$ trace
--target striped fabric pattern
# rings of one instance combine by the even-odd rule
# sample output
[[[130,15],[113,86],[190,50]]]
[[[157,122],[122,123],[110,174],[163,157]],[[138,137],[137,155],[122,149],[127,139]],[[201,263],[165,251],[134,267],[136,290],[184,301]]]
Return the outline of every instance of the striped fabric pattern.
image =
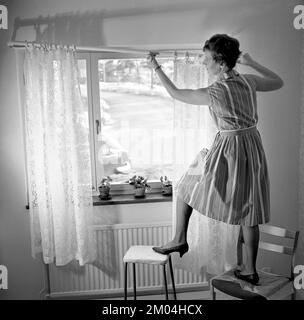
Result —
[[[204,149],[200,151],[178,182],[175,187],[176,195],[196,210],[210,218],[230,224],[236,224],[248,226],[252,226],[269,222],[270,216],[269,181],[267,164],[260,134],[255,126],[258,122],[255,84],[248,78],[231,70],[227,79],[223,79],[212,84],[208,89],[211,102],[209,109],[219,131],[216,136],[210,150]]]

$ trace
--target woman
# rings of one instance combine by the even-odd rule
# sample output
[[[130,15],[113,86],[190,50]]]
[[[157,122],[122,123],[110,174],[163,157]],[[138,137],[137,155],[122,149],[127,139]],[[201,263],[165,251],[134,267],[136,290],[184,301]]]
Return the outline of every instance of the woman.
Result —
[[[238,267],[235,271],[235,276],[252,284],[257,284],[259,279],[256,269],[256,262],[259,238],[259,224],[267,223],[270,217],[269,198],[269,180],[266,160],[261,138],[256,126],[258,120],[256,98],[256,91],[270,91],[280,89],[283,85],[283,81],[278,75],[255,61],[247,54],[241,54],[238,40],[224,34],[216,34],[206,41],[203,49],[205,56],[203,60],[209,75],[216,80],[208,87],[194,90],[188,89],[178,89],[163,72],[153,53],[148,56],[148,60],[155,70],[163,85],[173,98],[192,105],[208,105],[212,117],[219,131],[216,136],[212,146],[207,153],[202,150],[178,182],[176,187],[177,207],[176,233],[172,241],[161,247],[153,247],[154,251],[165,254],[173,252],[179,252],[181,256],[188,251],[187,234],[188,223],[193,209],[210,218],[232,224],[241,226],[237,250],[238,262]],[[237,62],[250,67],[262,75],[240,74],[233,69]],[[244,242],[247,259],[245,264],[241,266],[241,248],[240,241]]]

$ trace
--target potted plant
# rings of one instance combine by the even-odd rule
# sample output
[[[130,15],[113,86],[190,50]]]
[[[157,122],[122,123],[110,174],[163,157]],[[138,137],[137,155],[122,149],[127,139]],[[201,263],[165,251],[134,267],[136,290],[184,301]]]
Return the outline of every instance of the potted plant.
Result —
[[[172,195],[172,181],[167,178],[169,177],[165,176],[161,176],[160,179],[160,180],[162,184],[162,193],[165,197],[166,196]]]
[[[147,191],[151,190],[151,185],[150,187],[147,183],[147,178],[142,177],[142,176],[134,175],[130,180],[129,178],[128,183],[132,185],[134,185],[134,196],[137,197],[145,197],[146,190]]]
[[[99,198],[102,200],[106,200],[111,199],[110,192],[111,186],[110,182],[113,180],[109,177],[111,176],[106,176],[108,177],[103,177],[100,183],[98,188],[100,193]]]

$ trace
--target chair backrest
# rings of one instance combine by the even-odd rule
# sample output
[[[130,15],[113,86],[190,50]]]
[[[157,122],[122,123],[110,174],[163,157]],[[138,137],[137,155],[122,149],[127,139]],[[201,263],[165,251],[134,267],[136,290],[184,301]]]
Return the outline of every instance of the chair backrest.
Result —
[[[292,280],[294,276],[293,275],[294,266],[295,262],[295,253],[297,246],[299,234],[299,231],[293,231],[283,228],[270,225],[260,225],[259,228],[261,233],[262,233],[282,238],[289,239],[291,240],[291,246],[280,245],[268,242],[262,241],[259,242],[259,248],[265,250],[271,251],[284,254],[290,255],[292,259],[291,260],[291,274],[290,279]]]

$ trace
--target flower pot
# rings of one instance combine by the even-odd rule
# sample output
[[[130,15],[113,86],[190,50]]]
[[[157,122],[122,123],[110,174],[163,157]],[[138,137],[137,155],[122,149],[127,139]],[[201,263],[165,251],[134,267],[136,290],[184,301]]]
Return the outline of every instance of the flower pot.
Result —
[[[170,186],[162,186],[162,194],[166,196],[168,196],[172,195],[172,185],[168,185]]]
[[[145,189],[147,188],[143,187],[139,187],[141,188],[135,188],[134,195],[136,197],[145,197]]]
[[[100,186],[99,189],[100,194],[99,197],[102,200],[107,200],[111,198],[110,193],[110,187],[106,186]]]

